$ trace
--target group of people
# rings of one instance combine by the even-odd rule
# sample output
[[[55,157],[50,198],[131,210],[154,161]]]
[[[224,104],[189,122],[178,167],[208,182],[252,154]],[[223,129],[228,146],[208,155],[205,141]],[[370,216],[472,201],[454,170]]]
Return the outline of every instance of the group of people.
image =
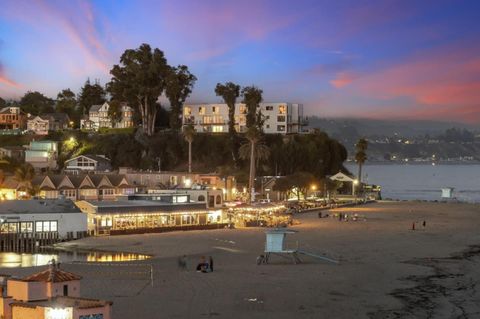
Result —
[[[210,255],[208,259],[208,260],[204,257],[206,256],[202,256],[200,261],[197,265],[196,270],[197,272],[201,272],[205,273],[209,272],[213,272],[214,268],[213,267],[213,259]]]
[[[204,256],[202,256],[199,262],[196,267],[196,271],[199,272],[207,273],[209,272],[213,272],[214,268],[214,265],[212,256],[209,256],[208,259]],[[187,257],[188,256],[184,255],[179,258],[178,263],[179,268],[183,270],[187,270]]]

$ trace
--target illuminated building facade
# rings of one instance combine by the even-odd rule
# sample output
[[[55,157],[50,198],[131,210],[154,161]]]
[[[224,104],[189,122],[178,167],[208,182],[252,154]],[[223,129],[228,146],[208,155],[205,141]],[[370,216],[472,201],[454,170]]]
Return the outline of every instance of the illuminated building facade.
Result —
[[[107,201],[78,201],[76,204],[82,211],[88,215],[88,221],[89,233],[93,235],[113,234],[126,234],[169,231],[174,230],[205,229],[223,227],[226,223],[221,209],[206,209],[205,203],[191,203],[188,195],[175,196],[176,203],[165,201],[167,200],[129,200]]]
[[[263,131],[268,134],[277,134],[300,133],[303,131],[303,127],[307,124],[303,114],[303,105],[295,103],[260,103],[258,110],[262,114],[264,122],[263,127]],[[216,104],[185,104],[183,107],[183,125],[193,125],[196,131],[200,133],[228,133],[228,108],[227,104],[221,103]],[[246,126],[247,106],[238,102],[235,106],[235,130],[238,132],[245,132],[247,128]]]
[[[11,235],[15,234],[33,240],[38,237],[51,237],[60,240],[81,238],[87,236],[87,216],[79,210],[71,200],[9,200],[5,201],[0,201],[0,235]]]

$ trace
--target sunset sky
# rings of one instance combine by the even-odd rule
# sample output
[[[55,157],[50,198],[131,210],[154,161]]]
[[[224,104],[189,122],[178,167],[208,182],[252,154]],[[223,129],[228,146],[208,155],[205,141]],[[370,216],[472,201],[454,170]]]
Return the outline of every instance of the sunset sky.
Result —
[[[0,0],[0,97],[17,98],[29,90],[37,90],[53,98],[61,89],[70,88],[77,93],[87,78],[99,79],[102,85],[110,79],[109,71],[125,49],[138,47],[143,42],[163,50],[170,64],[187,64],[198,79],[190,102],[220,102],[213,92],[216,82],[232,81],[242,85],[255,84],[263,89],[265,101],[287,101],[304,103],[307,115],[352,117],[447,120],[480,123],[480,1],[407,0],[293,1],[272,0],[240,1],[179,0],[171,1],[94,1]]]

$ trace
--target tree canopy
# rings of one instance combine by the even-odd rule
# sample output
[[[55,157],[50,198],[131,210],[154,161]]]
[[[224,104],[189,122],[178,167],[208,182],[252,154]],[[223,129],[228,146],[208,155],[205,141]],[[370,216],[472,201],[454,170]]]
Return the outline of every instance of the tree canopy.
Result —
[[[7,106],[7,102],[2,98],[0,96],[0,108],[6,107]]]
[[[88,114],[89,110],[92,105],[96,105],[103,104],[106,100],[106,93],[105,89],[104,89],[97,80],[93,85],[88,78],[84,85],[81,89],[78,99],[78,103],[82,114]]]
[[[158,110],[160,105],[157,101],[164,91],[166,84],[166,78],[169,72],[169,67],[163,52],[157,48],[153,49],[147,44],[143,44],[137,49],[128,49],[121,56],[119,65],[114,65],[111,71],[112,79],[107,85],[107,89],[114,99],[128,102],[133,107],[135,107],[140,114],[143,131],[149,136],[153,135]]]
[[[217,83],[215,90],[216,96],[221,96],[224,101],[228,107],[228,131],[231,135],[235,134],[235,106],[236,100],[239,96],[240,92],[240,86],[232,82],[226,82],[225,84]]]
[[[176,67],[170,67],[166,80],[166,85],[165,94],[169,100],[171,106],[170,115],[170,126],[173,130],[178,131],[182,125],[181,117],[182,107],[186,99],[191,93],[194,85],[197,79],[194,75],[190,73],[187,66],[184,65],[180,65]]]
[[[78,119],[77,112],[77,102],[75,93],[68,88],[63,90],[57,94],[56,109],[56,111],[62,113],[66,113],[72,121],[73,119],[77,120]]]
[[[21,99],[19,102],[21,109],[25,112],[33,115],[37,115],[45,113],[50,113],[54,112],[54,100],[45,96],[41,93],[37,91],[32,92],[28,91]]]
[[[247,86],[242,89],[243,103],[246,104],[247,110],[246,121],[246,125],[248,128],[256,126],[260,129],[262,128],[261,114],[259,110],[259,104],[262,102],[263,98],[262,96],[263,92],[262,90],[254,86]]]

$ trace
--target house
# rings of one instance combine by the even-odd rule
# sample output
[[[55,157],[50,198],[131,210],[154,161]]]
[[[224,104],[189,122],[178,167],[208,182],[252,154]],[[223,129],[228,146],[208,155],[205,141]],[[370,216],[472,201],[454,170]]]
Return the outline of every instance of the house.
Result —
[[[41,114],[42,118],[48,118],[49,120],[50,126],[50,130],[52,131],[56,131],[68,129],[71,125],[70,124],[70,120],[69,116],[65,113],[47,113],[42,115]]]
[[[175,188],[188,189],[198,187],[223,190],[224,195],[224,200],[232,200],[236,191],[236,181],[234,176],[222,176],[215,173],[205,174],[182,172],[160,171],[139,171],[126,167],[119,167],[119,173],[125,175],[127,180],[131,185],[136,187],[137,191],[146,192],[150,189],[170,189]]]
[[[158,232],[176,230],[185,230],[222,228],[227,224],[221,209],[206,209],[204,203],[190,202],[189,195],[182,195],[183,199],[180,202],[166,199],[169,195],[164,195],[162,200],[128,200],[106,201],[97,201],[85,200],[76,202],[76,205],[94,221],[89,224],[89,233],[95,235],[108,234],[112,235],[137,233]]]
[[[93,299],[89,299],[80,297],[80,284],[82,277],[73,273],[60,269],[60,265],[53,260],[46,270],[21,278],[16,278],[4,275],[0,277],[3,293],[1,297],[0,317],[7,319],[41,318],[46,319],[89,319],[94,318],[111,319],[112,302],[108,301]]]
[[[129,185],[124,175],[112,174],[69,175],[65,174],[49,174],[51,175],[35,176],[31,182],[34,188],[38,188],[37,197],[44,199],[69,199],[74,201],[86,199],[91,200],[114,200],[118,198],[134,194],[135,190],[135,186]],[[0,185],[0,199],[10,200],[19,199],[27,197],[27,193],[17,181],[11,176],[7,176],[4,181]]]
[[[25,162],[30,163],[34,168],[38,170],[45,169],[56,169],[57,167],[58,147],[58,143],[53,141],[44,140],[42,141],[31,141],[29,146],[25,153]]]
[[[31,116],[27,121],[27,131],[32,132],[37,135],[47,135],[50,129],[50,122],[48,118],[45,118],[41,116]]]
[[[3,146],[1,147],[0,148],[0,159],[7,157],[13,159],[17,160],[15,161],[23,162],[25,157],[25,148],[21,146]]]
[[[5,107],[0,110],[0,129],[14,130],[17,129],[24,129],[26,124],[26,114],[21,111],[20,107],[16,107],[10,106],[12,107]]]
[[[97,130],[100,128],[126,128],[133,127],[133,109],[125,103],[121,103],[121,118],[119,122],[113,123],[108,113],[110,106],[108,102],[106,102],[100,105],[92,105],[89,111],[88,118],[81,119],[80,127],[83,129],[88,129]]]
[[[102,155],[94,155],[86,154],[84,155],[80,155],[65,161],[65,172],[78,172],[85,171],[92,172],[96,171],[101,172],[112,171],[111,160]]]
[[[264,122],[263,127],[263,131],[268,134],[278,134],[299,133],[303,132],[303,127],[307,125],[306,120],[303,115],[303,105],[295,103],[260,103],[259,110],[263,117]],[[228,132],[228,104],[185,104],[183,107],[183,125],[193,125],[196,131],[200,133],[224,133]],[[246,123],[247,105],[238,102],[235,106],[235,130],[238,132],[245,132],[247,128]]]
[[[71,200],[61,199],[56,200],[14,200],[0,201],[0,234],[28,234],[30,238],[44,237],[49,234],[53,237],[58,240],[82,238],[87,235],[87,216],[79,210]]]
[[[46,113],[36,116],[32,116],[28,118],[27,123],[27,130],[32,132],[38,135],[47,135],[49,131],[55,131],[68,129],[70,124],[70,120],[67,114],[63,113]]]
[[[135,188],[128,183],[124,175],[112,174],[69,175],[65,174],[38,176],[33,179],[32,184],[38,186],[39,190],[39,197],[47,199],[67,198],[73,200],[115,200],[117,197],[134,194]]]

